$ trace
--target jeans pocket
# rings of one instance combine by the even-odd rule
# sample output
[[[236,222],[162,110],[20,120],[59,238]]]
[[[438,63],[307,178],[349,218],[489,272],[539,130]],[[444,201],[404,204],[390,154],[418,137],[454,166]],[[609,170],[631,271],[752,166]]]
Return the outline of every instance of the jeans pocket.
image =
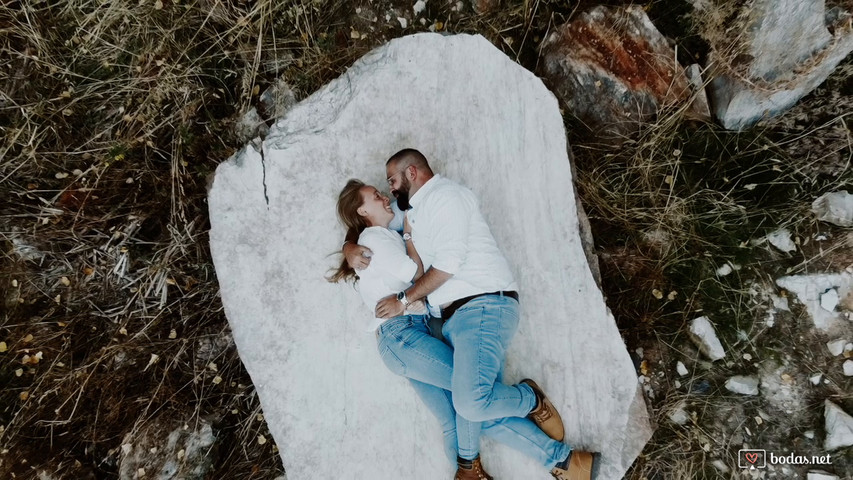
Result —
[[[405,376],[406,370],[406,366],[388,345],[380,345],[380,356],[388,369],[396,375]]]

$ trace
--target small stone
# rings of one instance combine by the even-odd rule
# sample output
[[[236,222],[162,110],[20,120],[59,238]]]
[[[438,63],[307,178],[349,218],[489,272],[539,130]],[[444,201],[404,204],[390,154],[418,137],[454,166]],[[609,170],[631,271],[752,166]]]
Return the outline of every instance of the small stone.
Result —
[[[177,333],[175,329],[171,329],[168,338],[170,339],[174,339],[177,337]]]
[[[837,288],[831,288],[827,290],[827,291],[820,295],[820,304],[821,308],[829,312],[834,312],[835,309],[839,302],[839,297]]]
[[[833,356],[837,356],[842,354],[844,350],[845,345],[848,341],[845,339],[838,339],[825,343],[829,351]]]
[[[264,445],[267,441],[264,435],[258,435],[257,441],[259,445]]]
[[[689,326],[688,333],[690,337],[700,350],[704,354],[714,361],[719,360],[725,357],[725,350],[720,342],[708,317],[702,316],[693,320]]]
[[[813,385],[817,386],[820,382],[822,378],[822,374],[817,374],[810,377],[810,381]]]
[[[669,414],[668,417],[671,422],[677,425],[684,425],[689,421],[690,417],[689,413],[685,410],[685,403],[681,400]]]
[[[746,395],[758,395],[759,391],[758,389],[759,381],[757,378],[744,376],[735,376],[728,379],[725,384],[725,388],[731,392]]]
[[[828,451],[853,445],[853,418],[845,412],[837,405],[825,399],[825,411],[824,411],[826,435],[824,443],[824,448]]]
[[[788,298],[782,297],[775,295],[771,295],[771,299],[773,304],[773,307],[779,310],[789,311]]]
[[[853,360],[847,360],[844,362],[843,367],[843,371],[845,376],[853,376]]]
[[[712,465],[719,471],[724,474],[728,473],[729,472],[729,468],[722,460],[718,459],[712,461]]]
[[[815,200],[812,204],[812,212],[816,215],[819,220],[825,221],[843,227],[849,227],[853,226],[853,195],[845,191],[839,191],[825,194]]]
[[[791,237],[791,232],[787,229],[783,228],[772,233],[766,236],[769,243],[778,249],[786,253],[796,251],[796,246]]]
[[[145,476],[146,474],[146,472],[144,468],[140,468],[137,470],[137,474],[138,478],[141,478]]]
[[[419,0],[414,4],[413,9],[413,11],[415,15],[417,15],[424,11],[426,7],[426,4],[424,0]]]
[[[810,430],[803,433],[804,437],[810,439],[814,439],[815,437],[815,432]]]
[[[716,272],[717,276],[722,277],[729,275],[733,271],[732,267],[728,262],[717,269]]]
[[[753,357],[752,356],[751,354],[747,353],[743,355],[743,359],[747,361],[751,361]]]
[[[641,347],[637,347],[639,348],[635,349],[635,352],[640,359],[642,359],[644,354],[644,349]]]
[[[218,385],[219,384],[223,381],[222,377],[218,375],[213,378],[213,383]]]
[[[680,361],[678,361],[676,367],[677,373],[682,377],[688,374],[689,373],[687,367]]]
[[[755,423],[758,425],[759,425],[763,424],[764,420],[759,416],[755,416],[754,419]]]
[[[817,470],[819,471],[809,471],[807,474],[807,480],[839,480],[839,477],[833,474],[827,473],[828,472]]]
[[[65,286],[70,286],[71,283],[68,277],[64,276],[60,278],[60,283]]]
[[[184,449],[180,449],[177,453],[177,458],[178,460],[182,460],[185,456],[185,451]]]
[[[674,385],[676,389],[681,388],[682,385],[680,381],[678,380],[674,380]]]
[[[123,454],[127,455],[131,452],[132,448],[132,444],[128,443],[121,445],[121,449]]]

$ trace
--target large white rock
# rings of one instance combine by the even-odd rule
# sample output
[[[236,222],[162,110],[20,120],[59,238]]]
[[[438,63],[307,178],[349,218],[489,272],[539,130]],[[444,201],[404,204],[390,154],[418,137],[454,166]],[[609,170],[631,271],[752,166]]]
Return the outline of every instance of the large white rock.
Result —
[[[836,274],[821,274],[790,276],[782,277],[775,281],[778,286],[796,294],[797,300],[805,306],[816,327],[824,331],[830,331],[836,329],[833,327],[843,327],[845,323],[840,312],[829,311],[821,306],[821,297],[831,289],[835,289],[838,297],[843,298],[853,293],[853,274],[844,272]]]
[[[337,194],[348,178],[357,177],[385,189],[384,160],[403,147],[416,147],[426,154],[435,170],[470,187],[479,197],[485,217],[514,270],[522,294],[520,326],[508,354],[504,380],[512,383],[528,376],[538,380],[562,413],[569,445],[603,452],[602,479],[620,479],[651,435],[646,408],[637,386],[635,370],[613,319],[593,279],[582,248],[565,133],[556,99],[539,80],[479,36],[420,34],[395,40],[360,59],[342,76],[296,106],[272,128],[261,153],[247,147],[218,167],[209,195],[211,247],[225,309],[239,353],[257,389],[269,428],[279,447],[289,480],[336,478],[342,470],[355,479],[409,478],[430,480],[451,477],[454,469],[443,455],[439,427],[405,380],[388,372],[378,356],[373,335],[360,332],[358,325],[371,314],[353,288],[326,283],[323,276],[335,263],[343,233],[334,214]],[[495,478],[522,480],[550,478],[546,469],[516,452],[485,439],[482,443],[483,461]]]
[[[825,424],[826,436],[824,444],[824,448],[828,451],[843,447],[853,445],[853,418],[845,412],[837,405],[825,399]]]
[[[749,127],[761,119],[776,115],[788,108],[823,82],[843,59],[853,50],[853,36],[849,22],[840,11],[827,12],[824,0],[748,0],[743,3],[734,22],[719,22],[720,30],[704,32],[711,46],[710,63],[715,73],[708,90],[715,114],[726,128],[738,130]],[[730,0],[711,0],[720,8]],[[696,13],[701,18],[710,14],[701,10]]]

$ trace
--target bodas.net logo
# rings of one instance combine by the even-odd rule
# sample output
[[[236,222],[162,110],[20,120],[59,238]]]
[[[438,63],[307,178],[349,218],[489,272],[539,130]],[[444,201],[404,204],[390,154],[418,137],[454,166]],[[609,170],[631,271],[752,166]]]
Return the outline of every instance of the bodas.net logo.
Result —
[[[766,451],[762,449],[742,449],[738,451],[738,464],[740,468],[747,469],[761,469],[766,468]]]

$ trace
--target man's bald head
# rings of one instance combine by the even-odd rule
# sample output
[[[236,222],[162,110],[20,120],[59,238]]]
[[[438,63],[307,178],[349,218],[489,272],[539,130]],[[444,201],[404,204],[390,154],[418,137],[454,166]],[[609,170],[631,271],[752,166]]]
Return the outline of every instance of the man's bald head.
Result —
[[[410,166],[414,166],[421,171],[433,175],[432,171],[425,156],[419,151],[415,149],[408,148],[399,151],[389,158],[389,159],[386,163],[386,168],[390,167],[399,170],[406,168]]]
[[[408,208],[408,199],[410,195],[414,195],[434,175],[424,155],[416,149],[403,149],[393,155],[386,163],[387,180],[392,194],[398,199],[398,205],[404,210]]]

